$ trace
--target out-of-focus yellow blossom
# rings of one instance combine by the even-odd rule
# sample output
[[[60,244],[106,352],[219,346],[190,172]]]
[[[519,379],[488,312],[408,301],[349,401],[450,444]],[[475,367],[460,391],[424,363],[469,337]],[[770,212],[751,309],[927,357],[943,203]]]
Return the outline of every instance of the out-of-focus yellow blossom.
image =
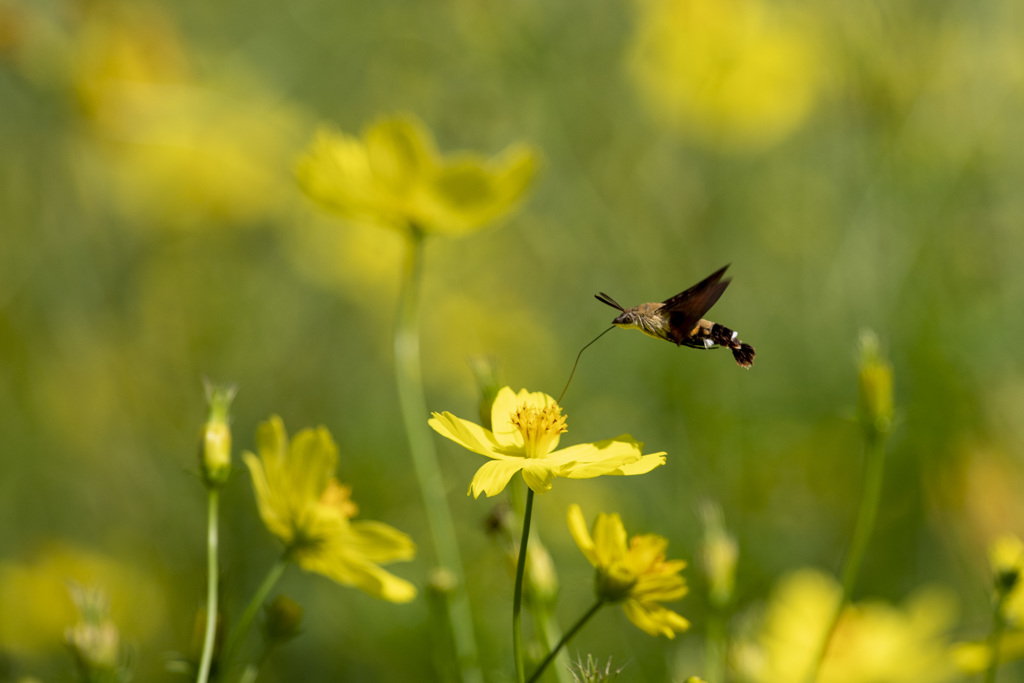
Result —
[[[438,152],[431,134],[417,118],[407,115],[381,119],[367,129],[362,140],[328,128],[320,130],[298,163],[297,174],[300,185],[313,200],[345,217],[372,221],[404,230],[414,228],[429,234],[460,235],[473,231],[508,213],[527,191],[536,172],[538,155],[526,145],[512,145],[496,158],[488,159],[464,151],[444,158]]]
[[[988,669],[991,661],[992,648],[990,642],[962,642],[954,645],[950,653],[958,669],[965,674],[980,674]],[[999,659],[1000,663],[1021,659],[1024,655],[1024,632],[1016,631],[1003,634],[999,642]]]
[[[144,573],[99,554],[60,544],[51,544],[42,548],[26,561],[8,561],[0,564],[0,602],[4,616],[0,621],[0,641],[5,651],[16,656],[33,656],[60,647],[64,640],[68,626],[79,621],[79,612],[68,590],[69,581],[104,591],[109,600],[110,616],[134,642],[139,643],[154,637],[165,621],[165,607],[162,590]]]
[[[814,105],[822,83],[822,58],[809,30],[788,11],[762,0],[639,0],[640,15],[629,59],[630,70],[652,111],[668,125],[717,149],[738,150],[765,148],[783,139],[805,121]]]
[[[528,486],[537,493],[548,492],[555,477],[582,479],[606,475],[632,475],[645,473],[665,463],[665,452],[646,455],[642,453],[643,444],[626,435],[599,442],[581,444],[557,450],[560,435],[566,431],[566,419],[556,401],[545,393],[520,390],[517,394],[509,387],[503,387],[496,396],[491,408],[491,430],[448,413],[435,413],[428,423],[435,431],[474,452],[493,459],[478,470],[470,484],[470,492],[476,498],[482,493],[492,497],[500,493],[516,473],[521,471]]]
[[[285,543],[287,556],[308,571],[319,573],[339,583],[354,586],[373,596],[394,602],[409,602],[417,593],[412,584],[382,569],[378,564],[413,559],[416,547],[407,535],[386,524],[370,521],[351,521],[358,509],[350,498],[350,488],[339,484],[334,475],[338,459],[338,449],[325,427],[301,430],[290,443],[282,421],[277,415],[258,426],[256,440],[259,457],[246,451],[243,458],[250,471],[260,515],[268,529]]]
[[[580,549],[596,569],[595,589],[598,599],[605,602],[621,603],[628,618],[640,629],[652,636],[662,635],[672,638],[689,627],[689,622],[680,615],[664,607],[661,603],[679,600],[689,591],[680,573],[687,564],[681,560],[665,560],[667,539],[653,534],[638,535],[628,539],[619,514],[599,514],[593,525],[593,534],[588,530],[580,506],[573,504],[568,510],[568,523],[570,531]]]
[[[989,551],[990,566],[993,574],[994,588],[998,596],[1002,597],[1004,617],[1009,625],[1019,624],[1024,616],[1024,545],[1019,538],[1013,535],[1005,535],[995,540]]]
[[[1000,662],[1018,659],[1024,656],[1024,634],[1019,631],[1024,619],[1024,544],[1016,535],[1005,535],[996,539],[989,548],[989,563],[992,574],[994,598],[1000,611],[999,617],[1007,628],[1015,630],[1008,632],[1000,631],[998,653]],[[957,644],[953,650],[953,655],[960,670],[966,673],[979,673],[988,669],[992,654],[992,644],[991,639],[985,642],[966,642]]]
[[[879,602],[867,602],[848,606],[842,612],[819,672],[816,683],[937,683],[955,678],[952,658],[949,652],[946,633],[954,621],[955,611],[952,600],[944,591],[926,589],[915,594],[900,608]],[[813,570],[800,570],[783,579],[775,591],[753,639],[742,641],[737,645],[734,659],[746,680],[756,683],[805,683],[842,592],[839,584],[832,578]]]
[[[140,225],[205,226],[211,222],[234,223],[258,220],[279,211],[290,185],[285,168],[301,127],[297,113],[255,84],[253,76],[239,71],[210,78],[194,74],[188,49],[172,20],[160,7],[144,2],[126,3],[86,3],[80,19],[68,39],[67,54],[69,77],[90,134],[87,143],[104,163],[82,171],[112,193],[115,204]]]

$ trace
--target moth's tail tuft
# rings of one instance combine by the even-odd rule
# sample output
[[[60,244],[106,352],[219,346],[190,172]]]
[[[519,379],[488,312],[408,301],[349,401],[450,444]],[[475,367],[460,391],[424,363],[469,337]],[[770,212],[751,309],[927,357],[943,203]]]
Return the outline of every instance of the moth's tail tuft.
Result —
[[[752,366],[756,353],[754,347],[745,343],[740,343],[737,347],[731,348],[735,361],[736,359],[737,364],[746,369],[748,369]]]
[[[731,349],[735,360],[741,367],[748,368],[752,366],[755,355],[755,350],[751,345],[741,342],[738,338],[738,333],[724,326],[713,322],[710,334],[710,338],[714,343]]]

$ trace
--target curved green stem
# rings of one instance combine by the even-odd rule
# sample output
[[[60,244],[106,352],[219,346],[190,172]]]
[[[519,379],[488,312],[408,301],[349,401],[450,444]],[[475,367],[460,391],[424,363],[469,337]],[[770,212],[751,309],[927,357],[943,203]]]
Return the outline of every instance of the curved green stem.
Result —
[[[523,683],[525,679],[525,673],[522,648],[521,615],[523,584],[534,497],[534,491],[528,487],[523,519],[523,529],[520,543],[516,574],[513,603],[513,652],[515,663],[516,679],[519,683]]]
[[[207,574],[208,585],[206,611],[206,621],[202,654],[196,683],[208,683],[215,645],[216,628],[218,612],[218,548],[219,544],[218,531],[219,491],[216,486],[208,486],[208,510],[207,549],[208,553]]]
[[[401,292],[394,341],[397,387],[401,411],[417,481],[422,495],[439,565],[455,576],[456,586],[448,602],[448,616],[459,669],[463,683],[480,683],[483,679],[479,663],[471,611],[465,585],[465,576],[450,511],[445,496],[445,489],[434,444],[427,422],[428,412],[424,395],[419,343],[418,320],[424,249],[424,234],[414,227],[410,230],[409,251],[403,270]]]
[[[999,591],[993,615],[992,628],[989,637],[989,654],[990,658],[985,674],[984,683],[995,683],[996,679],[997,671],[999,667],[999,655],[1000,645],[1005,627],[1006,623],[1003,613],[1007,592],[1005,591]]]
[[[226,643],[222,660],[224,664],[230,663],[245,637],[259,609],[264,603],[273,587],[281,577],[288,564],[288,554],[286,551],[282,556],[270,569],[248,605],[242,616],[231,632]]]
[[[812,682],[816,680],[825,659],[830,642],[844,609],[849,603],[869,541],[874,529],[883,484],[885,459],[885,433],[880,433],[868,434],[866,447],[865,466],[865,480],[854,531],[842,574],[842,589],[841,598],[835,609],[816,656],[807,681]]]
[[[556,657],[560,651],[604,604],[605,602],[599,599],[577,622],[563,637],[556,646],[540,664],[527,683],[535,683],[543,673],[545,669]]]

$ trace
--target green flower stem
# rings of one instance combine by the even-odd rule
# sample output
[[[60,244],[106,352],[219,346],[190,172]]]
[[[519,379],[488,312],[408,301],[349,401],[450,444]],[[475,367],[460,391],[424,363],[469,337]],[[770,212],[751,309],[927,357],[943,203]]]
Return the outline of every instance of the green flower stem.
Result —
[[[811,682],[815,681],[826,656],[828,647],[844,608],[850,603],[851,595],[875,525],[884,476],[886,434],[882,432],[870,432],[867,437],[865,461],[865,479],[856,524],[842,574],[842,592],[840,601],[836,607],[822,641],[807,681]]]
[[[281,577],[289,562],[287,550],[278,561],[272,566],[251,600],[242,616],[231,632],[226,643],[222,660],[226,664],[230,663],[245,637],[259,609],[264,603],[274,586]]]
[[[208,563],[207,561],[208,585],[206,612],[206,621],[202,654],[196,683],[208,683],[214,651],[218,610],[218,548],[219,544],[218,531],[219,491],[217,487],[210,485],[208,489],[208,516],[207,539]]]
[[[563,637],[555,647],[541,663],[531,677],[527,683],[535,683],[539,678],[547,667],[556,657],[561,650],[604,604],[604,601],[598,600],[577,622]]]
[[[457,584],[448,601],[448,615],[459,669],[464,683],[480,683],[483,679],[479,663],[472,616],[465,584],[465,576],[451,515],[445,496],[445,489],[434,444],[427,422],[428,411],[425,400],[420,357],[418,318],[424,254],[424,234],[414,226],[410,229],[409,252],[404,268],[394,342],[398,396],[414,469],[424,502],[439,564],[454,576]]]
[[[718,606],[714,606],[708,620],[705,660],[705,673],[708,681],[724,681],[728,658],[728,631],[726,614],[724,608]]]
[[[513,602],[513,651],[515,663],[516,679],[519,683],[523,683],[525,679],[525,673],[522,648],[521,615],[523,584],[531,522],[534,493],[533,488],[528,488],[523,517],[523,529],[520,543],[516,574]]]
[[[984,683],[995,683],[1000,660],[999,653],[1000,646],[1006,622],[1003,614],[1007,591],[999,591],[993,614],[992,626],[989,638],[989,650],[990,658],[985,674]]]
[[[561,632],[559,624],[550,606],[535,600],[531,608],[531,613],[537,632],[538,639],[553,650],[557,648],[561,637]],[[568,683],[570,674],[567,666],[555,667],[557,679],[562,683]],[[568,665],[568,656],[564,650],[557,655],[560,664]]]

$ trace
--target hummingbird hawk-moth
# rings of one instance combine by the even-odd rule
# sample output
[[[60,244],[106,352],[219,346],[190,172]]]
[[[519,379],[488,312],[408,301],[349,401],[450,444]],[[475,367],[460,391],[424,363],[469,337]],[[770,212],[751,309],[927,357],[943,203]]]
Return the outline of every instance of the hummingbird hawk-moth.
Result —
[[[672,342],[677,345],[701,349],[710,349],[720,346],[729,348],[738,364],[746,369],[752,366],[755,355],[754,347],[738,340],[738,333],[722,325],[702,318],[718,300],[732,280],[721,278],[729,266],[725,266],[694,286],[660,303],[646,303],[626,309],[608,295],[602,292],[594,296],[600,301],[618,310],[620,314],[612,321],[614,326],[637,329],[652,337]]]

